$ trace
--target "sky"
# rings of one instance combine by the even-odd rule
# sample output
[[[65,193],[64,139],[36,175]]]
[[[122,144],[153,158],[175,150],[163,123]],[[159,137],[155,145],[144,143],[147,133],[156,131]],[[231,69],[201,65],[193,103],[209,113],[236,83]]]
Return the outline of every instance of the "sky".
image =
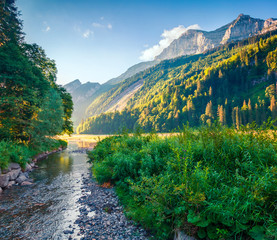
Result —
[[[77,79],[84,83],[89,81],[103,83],[121,74],[133,65],[142,61],[151,60],[173,41],[189,28],[200,29],[211,31],[232,21],[241,13],[257,18],[266,19],[272,17],[277,19],[277,0],[234,0],[230,1],[204,0],[84,0],[17,0],[17,5],[22,14],[26,43],[36,43],[45,49],[47,56],[55,60],[58,70],[57,83],[63,85]]]

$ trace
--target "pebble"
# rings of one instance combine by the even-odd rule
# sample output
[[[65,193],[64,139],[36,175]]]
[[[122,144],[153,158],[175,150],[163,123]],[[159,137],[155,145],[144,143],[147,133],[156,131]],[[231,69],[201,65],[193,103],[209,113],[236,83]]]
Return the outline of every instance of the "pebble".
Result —
[[[118,198],[113,189],[108,189],[100,187],[91,176],[83,176],[83,183],[82,189],[85,190],[82,197],[78,201],[81,205],[79,211],[80,213],[78,219],[74,222],[79,225],[80,230],[76,235],[81,236],[81,240],[95,239],[96,240],[105,239],[120,240],[118,239],[137,240],[146,240],[152,237],[149,233],[140,226],[135,224],[133,221],[129,221],[124,215],[123,208],[119,203]],[[70,230],[63,231],[69,234],[70,234]]]

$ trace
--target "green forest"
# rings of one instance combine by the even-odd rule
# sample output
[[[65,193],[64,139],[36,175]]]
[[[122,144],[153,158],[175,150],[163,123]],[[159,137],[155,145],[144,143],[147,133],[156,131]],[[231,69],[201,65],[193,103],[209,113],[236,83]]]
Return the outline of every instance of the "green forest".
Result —
[[[10,161],[21,163],[22,167],[31,157],[38,153],[58,147],[65,144],[61,141],[54,140],[50,137],[60,134],[73,132],[73,125],[70,119],[72,114],[73,106],[71,97],[62,86],[57,85],[56,80],[57,69],[54,60],[49,59],[43,49],[36,44],[27,44],[24,39],[23,24],[19,17],[20,15],[15,5],[15,0],[8,0],[0,3],[0,76],[0,168],[4,169]]]
[[[276,30],[266,34],[249,38],[242,41],[229,43],[197,55],[185,56],[178,58],[164,61],[159,64],[124,81],[118,86],[97,98],[88,109],[88,113],[94,116],[82,121],[77,129],[77,133],[87,133],[98,134],[118,132],[118,129],[126,129],[133,131],[138,127],[147,132],[154,130],[158,132],[168,132],[181,127],[188,122],[190,126],[195,127],[202,125],[209,125],[216,121],[222,125],[239,127],[254,122],[259,126],[270,117],[274,119],[277,115],[276,101],[277,41]],[[131,99],[123,111],[110,112],[98,114],[99,110],[103,110],[121,93],[131,85],[143,79],[144,85]]]

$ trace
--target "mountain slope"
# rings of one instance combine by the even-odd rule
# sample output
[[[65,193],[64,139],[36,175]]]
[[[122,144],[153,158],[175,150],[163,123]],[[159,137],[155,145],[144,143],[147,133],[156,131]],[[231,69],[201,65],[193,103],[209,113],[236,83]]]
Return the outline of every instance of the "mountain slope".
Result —
[[[123,81],[128,78],[157,64],[159,61],[151,61],[149,62],[142,62],[135,65],[126,70],[127,71],[116,78],[114,78],[101,85],[102,84],[96,83],[92,83],[90,82],[83,84],[78,79],[71,82],[63,86],[69,93],[71,93],[74,105],[74,109],[72,117],[73,123],[74,121],[74,126],[78,126],[82,119],[86,118],[86,112],[92,112],[93,110],[86,110],[93,102],[98,96],[106,96],[106,94],[110,89],[115,88]],[[124,108],[126,105],[126,103],[129,99],[134,93],[132,89],[132,92],[128,91],[127,95],[122,94],[123,99],[118,99],[118,101],[114,101],[113,104],[110,104],[110,108],[108,107],[112,111]],[[133,90],[137,92],[137,89]]]
[[[98,83],[92,83],[90,82],[83,84],[78,80],[76,80],[72,82],[63,86],[71,94],[74,105],[74,110],[72,115],[72,119],[75,126],[76,126],[80,123],[82,118],[84,117],[86,109],[94,98],[96,93],[99,89],[101,85]]]
[[[273,19],[264,20],[252,18],[248,15],[240,14],[234,21],[220,28],[210,32],[198,30],[189,30],[182,35],[182,36],[171,43],[170,46],[163,50],[163,52],[154,59],[159,60],[169,59],[177,57],[184,55],[197,54],[207,50],[229,42],[240,40],[259,34],[264,33],[277,29],[277,21]]]
[[[121,82],[122,81],[130,77],[131,77],[139,72],[146,70],[146,69],[151,67],[157,64],[160,61],[150,61],[146,62],[143,62],[136,64],[131,67],[127,69],[128,70],[116,78],[114,78],[106,82],[104,85],[114,85]]]
[[[86,111],[86,117],[94,116],[106,112],[113,111],[116,109],[123,109],[126,105],[119,107],[120,103],[126,103],[127,98],[122,93],[122,79],[126,79],[131,75],[144,69],[144,68],[156,65],[160,61],[164,59],[172,59],[176,57],[187,55],[203,53],[204,52],[215,47],[224,45],[226,43],[243,39],[272,30],[277,28],[277,21],[273,19],[264,20],[252,18],[250,16],[241,14],[232,22],[213,31],[208,32],[206,31],[192,29],[187,31],[179,38],[172,42],[170,46],[164,50],[159,56],[157,56],[155,61],[138,64],[130,68],[123,74],[117,78],[110,80],[106,84],[120,83],[111,90],[99,95],[89,106]],[[113,96],[119,92],[121,92],[120,96]],[[113,101],[113,97],[117,99],[117,101]],[[122,100],[119,99],[121,96]],[[116,106],[112,104],[116,104]]]
[[[145,83],[129,100],[125,109],[120,112],[110,112],[89,118],[76,129],[80,133],[113,133],[124,127],[133,130],[138,125],[146,131],[156,130],[161,131],[169,131],[180,126],[188,121],[192,127],[210,123],[217,120],[222,124],[239,126],[255,120],[259,125],[270,116],[277,117],[276,96],[276,85],[277,69],[276,65],[277,57],[277,30],[260,36],[256,36],[236,43],[229,43],[197,55],[185,56],[179,58],[163,61],[159,64],[122,82],[119,87],[109,92],[101,103],[107,106],[123,92],[131,86],[141,81]]]

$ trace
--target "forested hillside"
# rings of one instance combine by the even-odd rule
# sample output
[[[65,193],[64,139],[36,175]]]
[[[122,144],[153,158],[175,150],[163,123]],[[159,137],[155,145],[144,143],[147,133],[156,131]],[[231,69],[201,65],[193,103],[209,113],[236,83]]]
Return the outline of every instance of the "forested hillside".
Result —
[[[202,124],[210,124],[215,121],[219,121],[222,125],[235,126],[255,122],[259,125],[270,117],[275,118],[277,114],[276,103],[276,83],[277,39],[276,30],[266,34],[250,38],[239,42],[231,43],[209,50],[201,54],[182,57],[170,60],[166,60],[155,66],[124,81],[119,88],[112,90],[101,106],[103,108],[116,98],[116,96],[133,84],[139,81],[144,81],[143,86],[128,103],[126,108],[122,111],[103,114],[89,118],[81,123],[77,129],[77,133],[113,133],[123,128],[132,130],[139,126],[146,131],[155,130],[159,132],[171,131],[189,122],[190,126],[198,126]]]
[[[49,59],[42,48],[35,44],[27,44],[24,40],[24,34],[22,31],[22,24],[14,0],[8,0],[0,3],[0,70],[0,108],[0,168],[5,166],[10,161],[20,161],[20,163],[26,162],[31,155],[37,152],[57,144],[53,141],[50,141],[49,137],[64,133],[72,133],[73,129],[71,120],[70,120],[73,107],[71,96],[65,89],[56,84],[56,78],[57,70],[54,60]]]

